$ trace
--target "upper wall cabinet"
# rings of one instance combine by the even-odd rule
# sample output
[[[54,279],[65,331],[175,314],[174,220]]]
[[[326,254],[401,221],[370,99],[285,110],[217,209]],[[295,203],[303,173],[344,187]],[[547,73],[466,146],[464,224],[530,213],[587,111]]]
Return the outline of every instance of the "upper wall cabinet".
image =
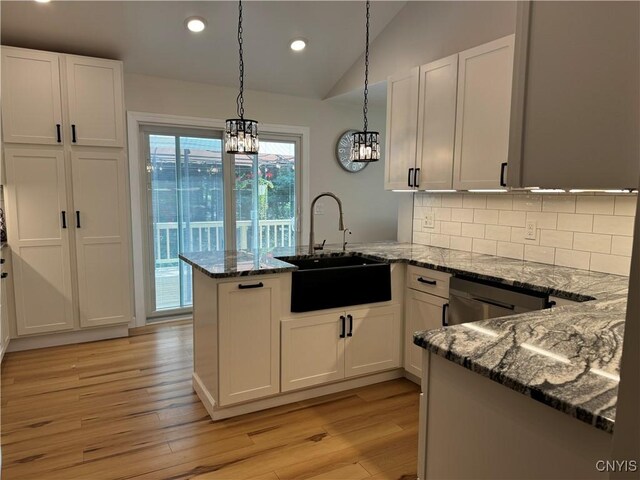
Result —
[[[512,76],[513,66],[514,36],[511,35],[460,53],[459,58],[458,93],[454,155],[454,167],[453,188],[462,190],[473,189],[491,189],[505,186],[504,172],[506,168],[508,152]]]
[[[123,147],[124,141],[122,62],[67,55],[2,46],[2,81],[3,105],[2,109],[3,137],[5,143],[60,144],[67,142],[73,145]]]
[[[61,143],[62,116],[59,59],[59,54],[2,47],[2,118],[4,142],[11,143],[52,144]]]
[[[413,189],[416,179],[416,140],[417,126],[419,71],[417,67],[404,74],[389,77],[387,84],[387,111],[385,161],[385,189],[395,190],[400,189]]]
[[[385,188],[407,190],[494,189],[504,185],[508,149],[514,40],[512,35],[422,66],[403,76],[390,77],[388,81],[387,114],[387,139]]]
[[[592,188],[596,189],[638,187],[639,161],[640,45],[639,2],[540,2],[518,2],[516,33],[516,56],[508,173],[509,185],[516,187],[577,188]]]

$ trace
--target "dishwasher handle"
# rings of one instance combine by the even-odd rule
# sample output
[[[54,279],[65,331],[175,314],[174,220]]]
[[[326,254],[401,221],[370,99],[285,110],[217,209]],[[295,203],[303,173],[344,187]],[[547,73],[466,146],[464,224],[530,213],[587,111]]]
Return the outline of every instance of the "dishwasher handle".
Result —
[[[442,306],[442,326],[445,327],[449,325],[447,314],[447,311],[449,307],[449,303],[447,303]]]
[[[490,305],[497,307],[506,309],[511,310],[515,310],[515,305],[511,305],[502,303],[494,300],[489,300],[484,298],[476,297],[471,297],[471,300]]]

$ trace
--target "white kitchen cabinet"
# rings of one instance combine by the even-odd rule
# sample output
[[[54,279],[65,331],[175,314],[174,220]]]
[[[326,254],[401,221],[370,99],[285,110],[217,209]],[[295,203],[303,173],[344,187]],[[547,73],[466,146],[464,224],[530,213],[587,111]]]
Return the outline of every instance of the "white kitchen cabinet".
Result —
[[[18,335],[68,330],[74,327],[74,314],[72,292],[69,228],[71,219],[68,204],[64,153],[59,149],[49,150],[22,148],[6,148],[5,152],[6,182],[6,202],[8,241],[12,251],[13,273],[15,286],[17,330]]]
[[[61,94],[59,56],[58,54],[2,46],[2,126],[4,142],[36,144],[56,144],[62,142],[62,129],[63,125]]]
[[[408,288],[406,295],[405,318],[405,351],[404,366],[406,371],[422,378],[422,357],[424,349],[418,346],[413,343],[413,334],[418,331],[422,331],[441,328],[443,325],[448,299],[425,293]]]
[[[356,307],[350,310],[332,313],[311,315],[282,321],[282,390],[287,391],[396,368],[401,366],[400,342],[401,338],[401,307],[397,305],[377,307]]]
[[[454,145],[456,118],[458,55],[457,54],[420,66],[419,106],[418,117],[417,156],[416,166],[419,170],[416,187],[423,189],[446,190],[452,188],[454,155]]]
[[[73,144],[110,147],[122,147],[124,143],[124,125],[123,78],[121,62],[94,58],[65,55],[66,73],[66,82],[68,102],[69,122],[71,130],[71,140]]]
[[[126,184],[125,161],[121,151],[114,149],[107,149],[99,152],[92,151],[72,152],[71,161],[74,212],[73,219],[75,230],[77,270],[80,317],[80,326],[85,327],[107,325],[129,321],[131,313],[128,213],[126,203],[127,191]]]
[[[0,256],[2,264],[0,269],[2,272],[0,275],[0,360],[1,360],[8,347],[10,339],[10,333],[8,309],[8,304],[6,282],[8,277],[7,268],[7,256],[8,249],[2,249],[0,252]]]
[[[479,189],[495,189],[506,185],[506,169],[508,154],[514,43],[514,34],[459,53],[458,84],[454,155],[454,172],[453,187],[458,190]]]
[[[224,406],[280,393],[280,281],[276,278],[264,279],[253,278],[218,284],[219,336],[218,344],[219,352],[219,405]]]
[[[517,10],[514,79],[510,136],[508,181],[511,187],[524,187],[594,189],[638,188],[640,149],[638,131],[640,127],[640,21],[640,6],[638,2],[535,2],[517,2]]]
[[[416,161],[416,149],[418,102],[419,68],[415,68],[405,73],[389,77],[387,83],[387,107],[385,157],[385,189],[392,190],[410,190],[414,189]]]

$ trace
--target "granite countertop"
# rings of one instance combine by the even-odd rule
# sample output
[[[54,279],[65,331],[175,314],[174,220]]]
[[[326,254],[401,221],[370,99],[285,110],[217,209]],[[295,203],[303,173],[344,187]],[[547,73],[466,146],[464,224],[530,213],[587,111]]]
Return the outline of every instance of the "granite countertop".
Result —
[[[434,353],[607,432],[612,432],[614,427],[628,285],[627,277],[420,245],[385,242],[349,245],[346,253],[392,263],[400,262],[479,279],[517,286],[584,303],[448,327],[414,334],[414,343]],[[306,247],[276,249],[270,251],[183,254],[180,258],[211,277],[218,278],[294,271],[298,268],[286,261],[310,256]],[[335,256],[344,254],[340,246],[329,246],[313,256]]]

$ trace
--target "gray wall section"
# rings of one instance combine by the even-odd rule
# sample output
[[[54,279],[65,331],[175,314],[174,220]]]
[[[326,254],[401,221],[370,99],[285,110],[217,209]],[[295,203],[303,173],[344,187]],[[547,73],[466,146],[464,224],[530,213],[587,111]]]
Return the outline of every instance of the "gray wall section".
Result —
[[[513,33],[515,28],[516,2],[502,2],[414,1],[408,3],[376,38],[371,44],[370,63],[370,84],[385,81],[388,76],[432,61]],[[361,57],[343,76],[330,91],[326,97],[334,97],[360,88],[363,80],[363,58]],[[372,2],[371,15],[375,16],[375,2]]]

